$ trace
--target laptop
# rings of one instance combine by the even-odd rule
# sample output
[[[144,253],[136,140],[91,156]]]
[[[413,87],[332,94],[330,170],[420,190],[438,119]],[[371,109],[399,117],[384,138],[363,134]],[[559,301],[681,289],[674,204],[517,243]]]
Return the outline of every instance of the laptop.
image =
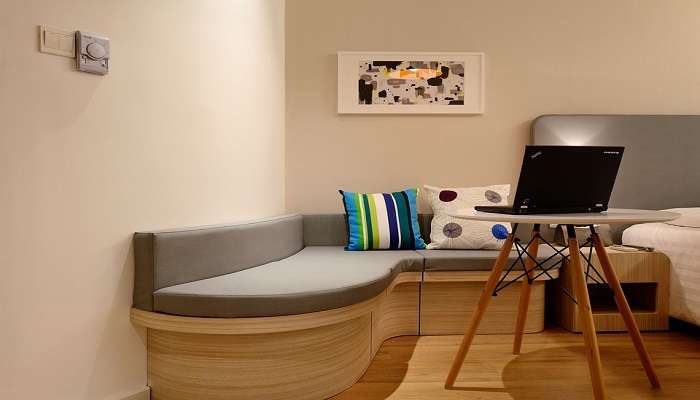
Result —
[[[475,206],[476,211],[505,214],[537,214],[601,212],[607,210],[609,201],[625,147],[617,146],[547,146],[531,145],[526,147],[513,206]]]

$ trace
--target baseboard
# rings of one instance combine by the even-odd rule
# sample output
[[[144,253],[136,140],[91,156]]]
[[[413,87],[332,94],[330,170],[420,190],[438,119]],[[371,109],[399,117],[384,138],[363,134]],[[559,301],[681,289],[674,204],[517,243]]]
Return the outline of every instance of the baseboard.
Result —
[[[149,388],[148,386],[133,394],[123,398],[122,400],[150,400],[150,386]]]

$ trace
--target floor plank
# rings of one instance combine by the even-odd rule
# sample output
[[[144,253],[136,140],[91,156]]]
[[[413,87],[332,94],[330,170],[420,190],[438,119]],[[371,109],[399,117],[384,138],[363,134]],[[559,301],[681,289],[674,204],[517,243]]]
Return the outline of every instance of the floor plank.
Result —
[[[521,356],[511,356],[513,335],[478,335],[475,339],[454,388],[448,391],[442,387],[461,336],[431,336],[394,338],[384,343],[363,378],[348,390],[336,396],[335,400],[360,399],[364,400],[395,399],[408,400],[477,399],[481,400],[560,399],[592,399],[592,391],[584,356],[582,336],[555,329],[550,329],[542,333],[525,335]],[[643,334],[661,381],[661,390],[651,389],[634,349],[626,333],[613,333],[599,334],[604,379],[610,400],[677,399],[700,399],[700,338],[683,333],[664,332]]]

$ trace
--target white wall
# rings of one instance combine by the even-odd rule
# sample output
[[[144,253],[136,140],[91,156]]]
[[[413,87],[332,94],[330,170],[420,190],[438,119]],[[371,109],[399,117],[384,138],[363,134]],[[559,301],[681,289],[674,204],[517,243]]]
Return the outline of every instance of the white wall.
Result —
[[[287,209],[292,212],[343,212],[337,189],[369,192],[397,190],[423,184],[461,186],[516,182],[532,119],[543,113],[619,113],[700,114],[700,1],[694,0],[527,0],[442,0],[397,2],[369,0],[339,1],[315,0],[293,0],[287,5],[287,126]],[[337,61],[335,52],[340,51],[481,51],[486,53],[486,113],[482,115],[337,115],[336,110]]]
[[[0,375],[0,399],[114,399],[143,388],[146,383],[145,336],[129,322],[133,269],[131,235],[136,230],[218,223],[283,213],[284,207],[284,0],[101,0],[0,0]],[[112,38],[112,72],[104,77],[75,72],[71,59],[38,53],[37,24],[98,32]]]

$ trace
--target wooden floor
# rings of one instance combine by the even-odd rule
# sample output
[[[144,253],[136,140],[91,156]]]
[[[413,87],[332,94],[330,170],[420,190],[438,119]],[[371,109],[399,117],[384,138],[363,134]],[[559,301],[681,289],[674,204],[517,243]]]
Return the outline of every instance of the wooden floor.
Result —
[[[348,390],[333,398],[337,400],[361,399],[366,400],[392,399],[409,400],[472,399],[486,400],[525,399],[592,399],[592,392],[583,351],[583,336],[556,329],[549,329],[543,333],[525,335],[521,356],[511,356],[513,335],[477,335],[454,387],[451,391],[443,388],[443,383],[461,336],[400,337],[385,341],[363,378]],[[661,381],[661,390],[651,389],[631,343],[625,333],[613,333],[599,334],[600,347],[605,382],[607,386],[609,399],[700,399],[700,337],[675,332],[671,333],[647,333],[643,334]]]

